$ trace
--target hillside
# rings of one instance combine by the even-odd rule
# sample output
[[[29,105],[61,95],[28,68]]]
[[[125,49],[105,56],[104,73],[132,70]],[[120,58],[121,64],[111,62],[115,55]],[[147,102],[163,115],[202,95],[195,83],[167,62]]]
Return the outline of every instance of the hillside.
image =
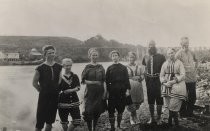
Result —
[[[79,40],[74,38],[68,37],[54,37],[36,36],[0,36],[0,46],[1,50],[12,51],[18,48],[18,52],[20,50],[25,50],[33,48],[37,48],[39,51],[43,45],[50,44],[55,46],[59,48],[64,46],[66,47],[71,46],[76,46],[81,45],[82,41]]]
[[[57,49],[57,53],[59,57],[57,58],[59,62],[59,60],[65,57],[70,57],[76,62],[84,62],[88,61],[87,54],[88,49],[92,47],[96,47],[99,48],[100,54],[100,61],[109,61],[108,55],[110,51],[114,49],[118,49],[121,53],[123,58],[124,57],[126,56],[128,51],[132,50],[136,50],[136,46],[129,44],[124,44],[119,42],[115,40],[107,40],[100,35],[96,35],[96,36],[90,38],[84,41],[69,37],[64,37],[32,36],[0,36],[0,51],[7,52],[19,52],[21,57],[21,60],[29,60],[28,55],[31,49],[34,48],[41,52],[41,49],[44,45],[49,44],[54,45]],[[142,46],[138,46],[139,49],[143,48]]]

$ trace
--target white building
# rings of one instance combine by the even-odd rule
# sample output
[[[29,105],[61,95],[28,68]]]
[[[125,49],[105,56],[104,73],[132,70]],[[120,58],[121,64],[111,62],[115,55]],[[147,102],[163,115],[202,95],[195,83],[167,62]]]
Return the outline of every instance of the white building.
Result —
[[[20,60],[20,54],[18,53],[4,53],[0,51],[0,60],[9,61],[16,61]]]
[[[20,57],[19,53],[6,53],[6,57],[7,55],[6,59],[9,61],[16,61],[20,59]]]
[[[0,52],[0,60],[2,60],[6,58],[5,54],[1,51]]]

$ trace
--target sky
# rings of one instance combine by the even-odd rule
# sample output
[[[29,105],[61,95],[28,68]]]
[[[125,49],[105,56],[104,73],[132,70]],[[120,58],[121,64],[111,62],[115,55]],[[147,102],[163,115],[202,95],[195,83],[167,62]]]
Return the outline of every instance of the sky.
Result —
[[[210,1],[208,0],[0,0],[0,35],[37,36],[58,36],[73,37],[81,40],[85,40],[100,33],[105,38],[109,40],[112,39],[125,43],[133,44],[137,45],[138,44],[146,46],[150,40],[155,40],[158,46],[179,46],[181,36],[188,36],[190,40],[191,46],[210,46]]]

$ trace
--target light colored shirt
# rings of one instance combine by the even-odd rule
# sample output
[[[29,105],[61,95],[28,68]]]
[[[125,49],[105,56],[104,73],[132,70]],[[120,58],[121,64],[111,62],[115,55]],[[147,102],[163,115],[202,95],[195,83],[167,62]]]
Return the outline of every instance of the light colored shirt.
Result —
[[[196,82],[197,78],[196,80],[196,75],[195,62],[197,62],[197,61],[194,54],[189,50],[188,52],[187,50],[187,52],[182,49],[180,49],[176,54],[175,56],[177,60],[178,58],[183,64],[185,68],[186,75],[185,76],[185,82],[187,83]]]
[[[153,74],[153,56],[151,56],[151,74]]]

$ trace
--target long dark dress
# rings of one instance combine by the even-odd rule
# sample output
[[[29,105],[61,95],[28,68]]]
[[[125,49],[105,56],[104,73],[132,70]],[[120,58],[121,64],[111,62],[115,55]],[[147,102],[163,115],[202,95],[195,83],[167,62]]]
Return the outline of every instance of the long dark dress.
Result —
[[[62,67],[60,64],[55,63],[54,65],[50,66],[44,63],[40,65],[35,69],[40,73],[39,82],[41,89],[39,93],[39,96],[37,110],[37,119],[36,128],[41,129],[43,128],[44,124],[44,123],[51,124],[55,122],[56,114],[57,110],[58,98],[58,94],[59,78]]]
[[[97,65],[88,64],[85,68],[82,73],[82,83],[86,82],[85,81],[85,80],[92,81],[101,81],[102,83],[101,85],[93,84],[87,84],[86,87],[84,99],[84,106],[85,110],[84,110],[83,114],[86,120],[91,120],[95,118],[95,117],[99,117],[102,112],[104,112],[103,99],[104,88],[104,84],[103,84],[105,80],[105,71],[102,65],[98,64]]]

